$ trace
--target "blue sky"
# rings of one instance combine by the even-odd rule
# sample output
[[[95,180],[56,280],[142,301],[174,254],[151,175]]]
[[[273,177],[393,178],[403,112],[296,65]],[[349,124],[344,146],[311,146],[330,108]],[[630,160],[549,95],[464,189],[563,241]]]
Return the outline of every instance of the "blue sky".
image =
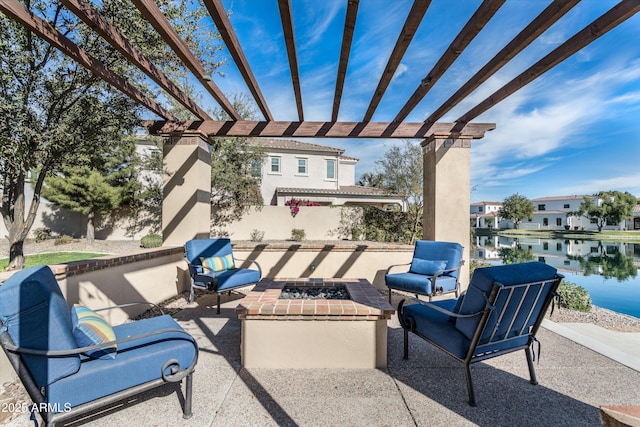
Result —
[[[589,194],[602,190],[628,191],[640,197],[640,14],[639,13],[473,121],[496,123],[498,128],[472,144],[471,201],[500,201],[512,194],[519,193],[531,199],[543,196]],[[330,121],[346,6],[346,0],[291,0],[305,120]],[[232,12],[230,19],[275,120],[297,120],[295,102],[276,0],[223,0],[224,7]],[[339,121],[361,121],[413,1],[363,0],[360,5],[339,117]],[[478,6],[479,0],[434,0],[374,116],[373,121],[391,121]],[[408,117],[407,121],[422,121],[548,5],[550,1],[509,0]],[[440,121],[452,121],[519,74],[618,2],[610,0],[584,0]],[[359,158],[356,177],[375,168],[375,162],[398,140],[326,139],[305,141],[345,148],[347,155]],[[249,92],[234,64],[230,62],[213,78],[225,93]],[[203,103],[213,108],[216,102],[203,96]]]

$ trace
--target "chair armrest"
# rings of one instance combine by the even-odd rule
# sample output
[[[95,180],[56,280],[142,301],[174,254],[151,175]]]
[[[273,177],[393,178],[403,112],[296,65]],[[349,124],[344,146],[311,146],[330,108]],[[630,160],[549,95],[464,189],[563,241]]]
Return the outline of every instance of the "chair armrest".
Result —
[[[412,264],[410,263],[405,263],[403,264],[397,264],[389,266],[386,271],[386,274],[389,274],[392,268],[403,266],[407,266]]]
[[[455,271],[460,270],[461,268],[464,264],[464,260],[462,260],[456,267],[449,269],[440,270],[435,272],[435,273],[432,277],[432,285],[435,289],[437,278],[445,274]]]
[[[451,317],[456,318],[469,318],[479,316],[483,314],[487,310],[492,310],[495,308],[487,303],[484,309],[480,311],[473,313],[469,314],[465,314],[455,313],[438,306],[432,303],[421,301],[419,304],[434,310]],[[404,299],[399,302],[397,312],[398,318],[402,327],[406,329],[412,329],[411,325],[406,324],[403,318],[402,313],[404,304],[406,300]]]
[[[159,310],[162,315],[164,315],[165,314],[161,307],[154,303],[141,301],[143,302],[135,302],[117,305],[115,306],[106,307],[95,309],[91,309],[95,312],[115,309],[120,308],[124,308],[137,305],[150,305],[152,309],[155,308]]]
[[[236,258],[235,261],[250,262],[251,264],[255,264],[259,272],[260,277],[262,277],[262,270],[260,265],[257,261],[249,259],[240,259]]]
[[[90,346],[65,350],[48,350],[34,349],[16,346],[11,343],[6,343],[5,347],[7,350],[12,352],[39,356],[54,357],[69,356],[109,347],[122,343],[171,332],[186,335],[193,344],[198,349],[195,339],[188,333],[182,329],[176,328],[166,328],[150,332],[119,339]],[[164,338],[161,340],[181,339],[176,337],[171,338]]]

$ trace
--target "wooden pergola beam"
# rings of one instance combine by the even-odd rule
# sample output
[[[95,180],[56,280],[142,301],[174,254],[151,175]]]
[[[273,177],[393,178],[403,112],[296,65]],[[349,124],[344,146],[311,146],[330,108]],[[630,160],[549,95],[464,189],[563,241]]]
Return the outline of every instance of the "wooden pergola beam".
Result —
[[[512,59],[532,42],[536,39],[570,10],[581,1],[579,0],[565,0],[567,1],[553,2],[550,4],[528,25],[461,87],[446,101],[425,120],[425,123],[430,124],[436,122]]]
[[[211,80],[211,76],[201,63],[190,50],[186,43],[180,37],[164,15],[162,13],[153,0],[131,0],[145,18],[163,38],[176,54],[185,66],[192,72],[195,77],[229,115],[234,120],[241,120],[240,116],[230,102],[224,95],[216,84]]]
[[[197,117],[203,120],[211,120],[212,118],[198,105],[192,100],[159,69],[135,46],[127,39],[104,17],[89,4],[83,0],[61,0],[62,4],[75,15],[102,37],[169,94]]]
[[[306,121],[302,122],[280,121],[188,121],[180,122],[158,121],[146,121],[142,124],[153,134],[169,134],[185,132],[195,132],[211,137],[230,136],[243,137],[294,137],[298,138],[309,137],[340,138],[418,138],[423,139],[433,135],[437,135],[444,138],[453,137],[464,137],[476,139],[482,138],[486,132],[495,129],[495,123],[470,123],[458,129],[458,123],[437,123],[426,129],[423,122],[407,122],[398,124],[390,122],[318,122]]]
[[[405,22],[398,38],[372,98],[362,121],[367,121],[371,120],[398,67],[416,32],[432,0],[415,0]]]
[[[349,0],[346,13],[343,35],[339,62],[337,75],[332,114],[332,121],[337,121],[346,74],[356,22],[359,0]]]
[[[17,0],[0,0],[0,10],[9,17],[15,20],[35,34],[55,47],[75,61],[89,70],[94,74],[159,116],[169,120],[177,120],[174,116],[153,100],[149,98],[126,80],[111,70],[98,60],[93,57],[70,40],[50,24],[30,12]]]
[[[289,0],[278,0],[279,9],[287,52],[294,93],[299,121],[304,121],[303,107],[300,84],[295,40],[292,17],[291,9]]]
[[[519,75],[462,116],[457,120],[459,128],[461,127],[540,76],[578,51],[634,15],[640,10],[640,0],[622,0],[621,2],[595,20],[533,65]]]
[[[257,105],[266,120],[273,120],[273,118],[244,53],[222,4],[220,0],[203,0],[203,1],[209,12],[238,69],[243,77],[248,88],[252,94]]]
[[[484,0],[472,16],[429,73],[423,79],[418,87],[394,119],[393,122],[402,122],[417,105],[477,35],[492,18],[506,0]]]

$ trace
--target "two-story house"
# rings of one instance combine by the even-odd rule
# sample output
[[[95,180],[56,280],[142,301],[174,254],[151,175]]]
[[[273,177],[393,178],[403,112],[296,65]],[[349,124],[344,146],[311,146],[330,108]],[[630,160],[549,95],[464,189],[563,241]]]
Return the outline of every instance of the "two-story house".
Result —
[[[499,211],[503,204],[502,202],[481,201],[470,204],[470,222],[472,227],[477,228],[501,228],[506,224],[500,224],[503,222],[499,216]]]
[[[257,171],[261,178],[261,190],[265,205],[283,206],[289,199],[304,199],[326,205],[372,205],[385,208],[391,205],[399,205],[403,211],[405,207],[401,198],[376,188],[355,185],[355,166],[359,159],[343,155],[344,149],[292,140],[260,138],[249,140],[249,144],[262,150],[265,155],[264,159]]]

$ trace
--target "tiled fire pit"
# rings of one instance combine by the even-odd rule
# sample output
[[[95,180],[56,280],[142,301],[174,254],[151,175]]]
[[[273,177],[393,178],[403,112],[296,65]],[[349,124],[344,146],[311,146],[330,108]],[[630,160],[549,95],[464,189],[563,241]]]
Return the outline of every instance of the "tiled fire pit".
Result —
[[[380,368],[387,365],[387,321],[395,311],[383,295],[364,279],[267,279],[260,281],[235,309],[242,322],[242,337],[241,349],[243,366],[250,368]],[[351,299],[279,299],[285,285],[296,287],[317,287],[345,286]]]

